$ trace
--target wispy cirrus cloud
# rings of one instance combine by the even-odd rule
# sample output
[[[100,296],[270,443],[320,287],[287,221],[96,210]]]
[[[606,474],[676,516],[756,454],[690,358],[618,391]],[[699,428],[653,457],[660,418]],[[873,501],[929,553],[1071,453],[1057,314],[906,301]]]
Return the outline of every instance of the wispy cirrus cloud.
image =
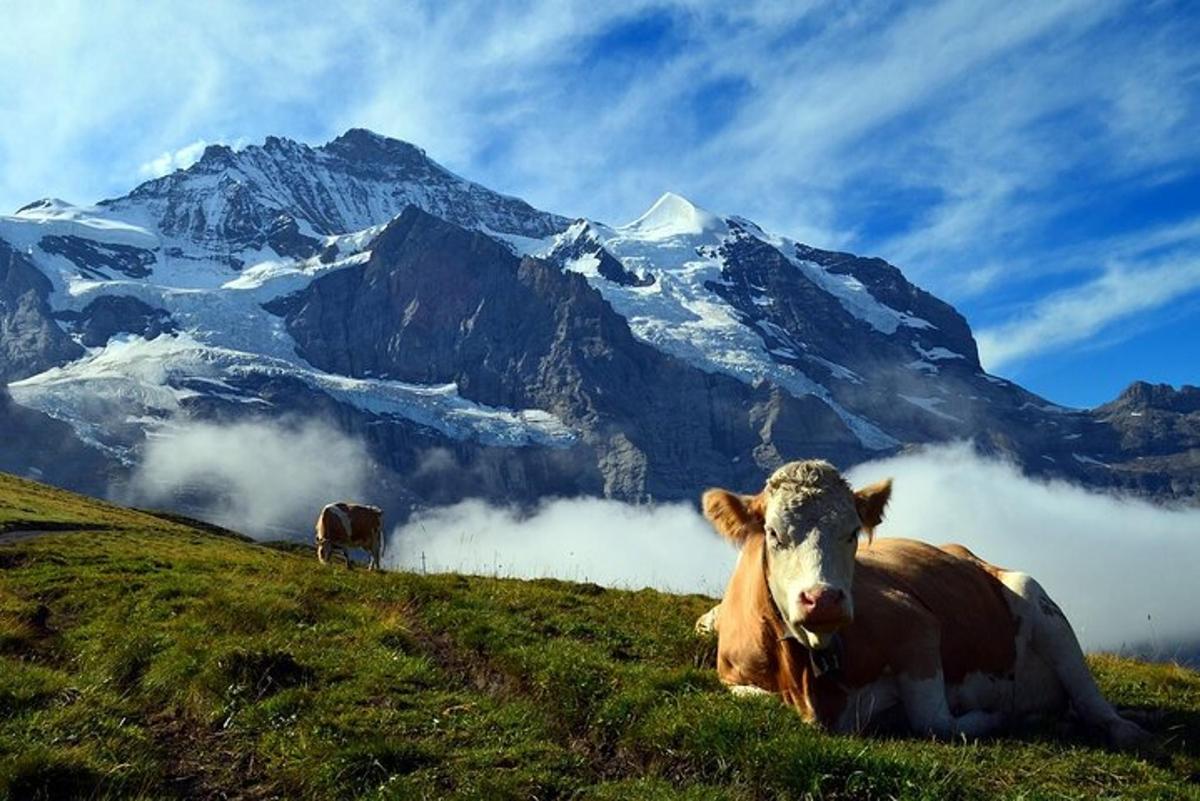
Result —
[[[976,334],[981,361],[989,370],[1002,370],[1021,360],[1088,341],[1139,314],[1157,309],[1168,303],[1200,291],[1200,256],[1192,256],[1182,260],[1170,259],[1153,266],[1134,269],[1118,264],[1109,265],[1099,276],[1083,284],[1052,294],[1033,303],[1029,311],[997,326],[980,331]]]
[[[1084,246],[1046,249],[1045,262],[1036,272],[1042,276],[1064,274],[1070,278],[1062,288],[1032,297],[1012,300],[995,322],[976,330],[981,360],[990,371],[1016,368],[1040,355],[1092,343],[1109,345],[1154,326],[1150,316],[1169,321],[1171,308],[1200,295],[1200,215],[1120,235],[1098,238]],[[1013,271],[999,271],[989,281],[1005,280]],[[1033,271],[1029,264],[1012,268]]]

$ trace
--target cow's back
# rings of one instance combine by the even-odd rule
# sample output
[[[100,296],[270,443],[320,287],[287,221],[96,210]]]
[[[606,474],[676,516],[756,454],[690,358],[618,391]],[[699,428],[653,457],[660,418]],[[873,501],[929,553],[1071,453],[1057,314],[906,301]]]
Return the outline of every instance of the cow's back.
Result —
[[[355,543],[369,546],[381,534],[382,522],[382,512],[378,507],[355,504],[349,504],[349,513],[352,524],[353,538]]]

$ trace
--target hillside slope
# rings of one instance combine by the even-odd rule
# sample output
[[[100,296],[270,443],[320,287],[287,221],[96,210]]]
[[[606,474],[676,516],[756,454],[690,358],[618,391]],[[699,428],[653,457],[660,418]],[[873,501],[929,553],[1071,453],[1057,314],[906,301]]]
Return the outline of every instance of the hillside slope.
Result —
[[[0,474],[0,531],[55,530],[50,534],[0,545],[0,798],[789,798],[1200,797],[1200,675],[1178,668],[1096,656],[1092,661],[1104,690],[1119,703],[1147,710],[1157,745],[1140,757],[1107,752],[1067,726],[1032,728],[1006,739],[966,745],[826,736],[810,729],[774,700],[735,700],[720,688],[710,664],[711,644],[693,638],[691,624],[712,599],[548,581],[527,582],[451,575],[376,574],[319,566],[307,549],[276,549],[179,521],[115,507]]]

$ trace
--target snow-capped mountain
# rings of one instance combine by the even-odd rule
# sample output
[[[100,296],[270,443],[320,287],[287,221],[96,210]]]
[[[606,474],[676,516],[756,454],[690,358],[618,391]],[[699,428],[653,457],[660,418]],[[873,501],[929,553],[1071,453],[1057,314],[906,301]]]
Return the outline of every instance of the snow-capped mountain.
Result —
[[[126,196],[97,204],[103,213],[134,222],[180,244],[200,246],[216,256],[270,247],[280,256],[312,256],[320,237],[359,231],[387,221],[412,204],[455,224],[495,233],[540,237],[560,229],[567,222],[561,217],[536,210],[521,200],[500,194],[452,174],[427,157],[418,147],[359,129],[354,129],[316,149],[287,139],[268,137],[262,146],[251,146],[237,152],[224,145],[210,145],[195,166],[143,184]]]
[[[743,218],[713,214],[674,194],[665,194],[641,217],[621,227],[547,213],[454,175],[411,145],[357,129],[317,148],[276,137],[240,151],[213,145],[194,166],[138,186],[128,195],[86,207],[45,199],[0,219],[0,373],[15,404],[0,402],[0,417],[21,418],[28,454],[37,451],[36,416],[60,441],[67,424],[91,459],[99,453],[117,471],[137,460],[142,442],[184,420],[316,415],[367,441],[389,487],[405,503],[450,501],[469,494],[525,500],[545,494],[592,493],[632,499],[692,498],[707,483],[751,486],[782,460],[816,454],[847,464],[913,444],[972,436],[981,448],[1008,453],[1032,471],[1161,494],[1195,496],[1200,479],[1185,476],[1163,493],[1161,473],[1130,468],[1139,453],[1119,447],[1118,418],[1060,408],[982,370],[968,324],[952,307],[914,286],[887,262],[816,249],[761,229]],[[439,481],[429,468],[431,452],[446,453],[473,481]]]

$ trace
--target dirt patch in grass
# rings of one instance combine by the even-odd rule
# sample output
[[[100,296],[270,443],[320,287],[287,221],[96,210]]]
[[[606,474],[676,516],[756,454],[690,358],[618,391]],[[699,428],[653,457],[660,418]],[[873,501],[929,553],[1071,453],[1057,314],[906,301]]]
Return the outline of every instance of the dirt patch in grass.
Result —
[[[44,661],[52,657],[57,633],[50,625],[51,611],[46,604],[39,604],[27,612],[0,612],[0,654],[9,654],[36,661]]]
[[[254,701],[258,701],[284,689],[310,684],[315,678],[315,672],[310,668],[301,664],[287,651],[238,651],[231,653],[219,662],[219,666],[236,692]]]
[[[512,675],[498,668],[482,653],[462,648],[449,634],[414,633],[415,639],[422,644],[435,665],[453,679],[475,690],[498,698],[511,697],[522,693],[521,683]]]
[[[250,800],[289,797],[288,789],[271,780],[256,761],[253,750],[227,730],[211,726],[170,713],[165,713],[150,720],[149,725],[160,753],[165,775],[163,790],[171,796],[202,801],[237,798]]]

